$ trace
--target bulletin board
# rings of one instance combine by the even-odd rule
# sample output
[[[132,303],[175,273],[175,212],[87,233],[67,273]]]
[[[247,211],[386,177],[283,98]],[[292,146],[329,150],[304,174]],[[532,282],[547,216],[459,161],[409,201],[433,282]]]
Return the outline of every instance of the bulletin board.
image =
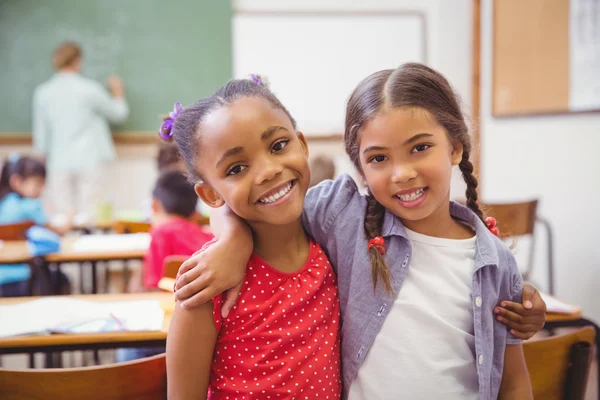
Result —
[[[600,111],[600,0],[495,0],[493,11],[493,95],[492,103],[493,115],[497,117],[524,115]]]

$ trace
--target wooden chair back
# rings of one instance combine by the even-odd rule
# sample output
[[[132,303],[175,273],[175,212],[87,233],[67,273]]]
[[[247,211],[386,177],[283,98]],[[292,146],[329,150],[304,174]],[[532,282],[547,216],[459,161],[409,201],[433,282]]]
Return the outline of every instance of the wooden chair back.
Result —
[[[495,218],[502,238],[506,237],[526,235],[533,235],[536,220],[538,200],[533,200],[526,202],[519,203],[491,204],[481,204],[482,208],[487,216],[491,216]]]
[[[163,277],[167,278],[176,279],[178,271],[180,267],[189,257],[185,256],[176,255],[172,255],[165,258],[163,266]]]
[[[481,208],[487,216],[491,216],[495,218],[500,232],[500,236],[503,240],[512,237],[528,235],[530,238],[527,253],[527,264],[522,266],[521,271],[525,280],[529,280],[531,276],[533,268],[536,242],[535,237],[535,226],[538,200],[518,203],[511,203],[481,204]],[[509,246],[515,243],[509,242]]]
[[[567,381],[568,369],[571,362],[571,352],[573,345],[579,342],[589,343],[591,347],[595,342],[595,330],[591,327],[585,327],[568,334],[553,336],[539,340],[527,341],[523,343],[523,348],[535,399],[552,400],[564,400]],[[580,393],[585,393],[585,386],[591,362],[591,350],[586,370],[582,372],[586,375],[579,380],[584,386],[580,389]],[[579,400],[571,398],[568,400]]]
[[[113,224],[113,231],[118,234],[137,233],[145,233],[150,231],[151,225],[150,223],[146,222],[122,221],[115,221]]]
[[[0,369],[0,391],[2,400],[19,400],[23,399],[36,400],[58,399],[63,400],[78,400],[82,399],[91,400],[163,400],[167,398],[166,362],[164,354],[125,363],[80,368],[13,370]]]
[[[32,226],[36,224],[32,221],[25,221],[20,223],[8,224],[0,224],[0,240],[11,241],[22,240],[26,240],[26,231]]]
[[[190,218],[192,221],[198,224],[203,226],[208,225],[210,224],[210,220],[209,217],[204,216],[197,212],[195,212]]]

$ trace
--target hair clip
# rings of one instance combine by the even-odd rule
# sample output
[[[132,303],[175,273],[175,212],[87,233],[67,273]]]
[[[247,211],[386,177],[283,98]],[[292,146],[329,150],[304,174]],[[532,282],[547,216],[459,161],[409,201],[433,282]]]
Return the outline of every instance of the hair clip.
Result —
[[[370,239],[368,244],[368,248],[369,252],[374,246],[376,249],[380,254],[380,255],[384,255],[386,251],[383,237],[379,236],[378,235],[377,237]]]
[[[258,75],[254,74],[251,74],[249,75],[252,81],[258,85],[261,85],[261,80]]]
[[[493,217],[487,217],[485,220],[486,225],[490,232],[496,236],[499,237],[499,230],[497,226],[497,222],[495,218]]]
[[[169,118],[166,119],[161,126],[159,132],[161,137],[166,140],[170,139],[172,136],[172,130],[175,118],[184,111],[184,109],[180,102],[175,102],[174,106],[173,111],[169,113]]]

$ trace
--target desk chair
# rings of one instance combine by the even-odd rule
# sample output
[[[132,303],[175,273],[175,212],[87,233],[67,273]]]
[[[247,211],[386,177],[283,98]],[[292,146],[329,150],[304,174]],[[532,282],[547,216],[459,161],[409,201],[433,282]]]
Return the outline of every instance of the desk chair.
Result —
[[[32,221],[25,221],[20,223],[8,224],[0,224],[0,240],[7,241],[19,241],[26,240],[26,233],[29,228],[36,224]],[[32,296],[33,292],[33,283],[36,279],[35,277],[40,268],[37,267],[39,263],[39,258],[36,258],[29,261],[32,276],[29,280],[27,294]],[[49,274],[49,271],[41,271],[46,272]],[[49,279],[49,275],[45,278]]]
[[[482,203],[482,208],[488,216],[492,216],[497,220],[497,224],[500,231],[500,237],[504,239],[517,236],[530,236],[531,239],[528,251],[528,261],[522,273],[524,280],[530,280],[531,275],[533,268],[533,263],[535,251],[535,243],[536,223],[542,224],[546,230],[547,234],[548,285],[547,290],[550,295],[554,295],[554,266],[553,243],[553,233],[549,221],[537,215],[538,200],[533,200],[528,202],[516,203]]]
[[[113,224],[113,231],[118,234],[141,233],[146,233],[150,231],[151,225],[150,223],[146,222],[122,221],[115,221]]]
[[[552,400],[583,400],[587,383],[595,338],[595,330],[591,327],[586,327],[568,334],[555,336],[537,340],[524,342],[523,347],[525,358],[531,381],[533,392],[535,399]]]
[[[158,284],[158,287],[163,290],[170,292],[174,292],[174,286],[178,271],[180,267],[189,257],[183,256],[173,255],[165,258],[164,263],[163,277],[161,279]]]
[[[165,258],[163,268],[163,277],[167,278],[176,279],[178,271],[180,267],[189,257],[185,256],[176,255],[172,255]]]
[[[192,221],[200,225],[205,226],[203,225],[208,225],[210,224],[210,220],[209,217],[204,216],[197,212],[194,212],[190,218]]]
[[[124,363],[78,368],[29,370],[6,370],[0,369],[0,390],[3,400],[19,400],[23,399],[36,400],[58,399],[63,400],[77,400],[81,399],[92,400],[162,400],[167,398],[166,391],[167,386],[166,377],[166,361],[165,354]]]
[[[118,220],[113,223],[112,227],[113,233],[122,234],[145,233],[150,232],[151,224],[147,222],[142,222]],[[105,269],[105,274],[104,278],[106,287],[108,291],[110,281],[114,279],[122,281],[121,292],[125,293],[127,290],[129,279],[129,270],[127,265],[127,261],[124,261],[122,270],[110,270],[107,266]]]
[[[35,224],[33,221],[25,221],[20,223],[8,224],[0,224],[0,240],[8,241],[19,240],[26,240],[26,231]]]

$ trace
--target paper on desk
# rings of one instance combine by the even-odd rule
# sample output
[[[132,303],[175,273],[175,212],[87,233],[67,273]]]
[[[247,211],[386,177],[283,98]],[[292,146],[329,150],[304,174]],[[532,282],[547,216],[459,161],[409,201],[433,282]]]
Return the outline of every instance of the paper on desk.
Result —
[[[547,312],[554,313],[569,313],[576,312],[577,308],[573,306],[563,302],[551,296],[544,293],[540,293],[542,298],[546,304]]]
[[[150,244],[150,235],[147,233],[136,233],[134,234],[102,234],[84,235],[78,238],[71,247],[71,250],[75,252],[93,252],[112,251],[147,250]]]
[[[163,326],[164,313],[158,300],[143,300],[112,302],[97,302],[73,299],[66,297],[49,297],[47,298],[11,305],[0,306],[0,337],[6,337],[20,335],[58,333],[90,333],[120,331],[148,331],[161,330]]]

